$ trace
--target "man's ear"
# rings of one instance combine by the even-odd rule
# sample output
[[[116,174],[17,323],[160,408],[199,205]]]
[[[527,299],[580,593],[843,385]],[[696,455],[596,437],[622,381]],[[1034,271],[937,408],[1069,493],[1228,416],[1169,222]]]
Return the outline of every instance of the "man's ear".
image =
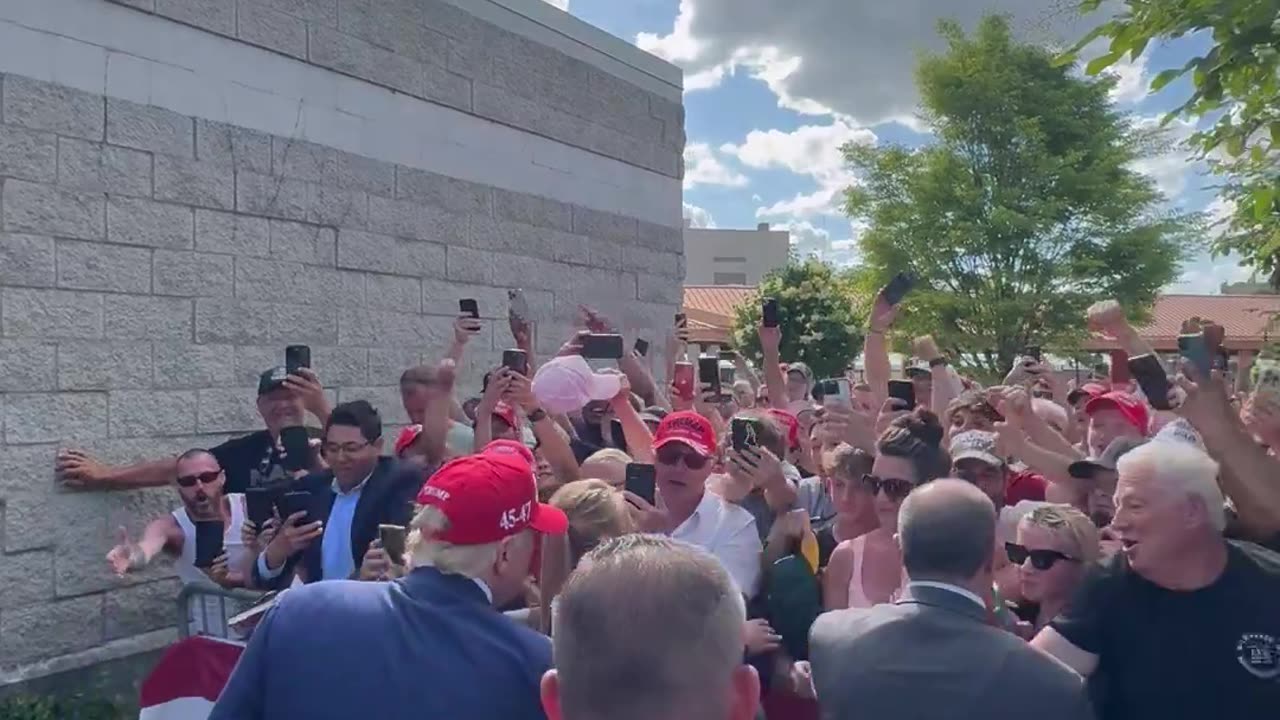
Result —
[[[754,720],[757,716],[760,699],[760,682],[756,669],[749,665],[743,664],[734,669],[731,680],[730,689],[732,696],[730,700],[730,720]]]
[[[555,669],[549,669],[542,677],[540,685],[540,695],[542,705],[548,720],[562,720],[563,715],[560,702],[558,676]]]

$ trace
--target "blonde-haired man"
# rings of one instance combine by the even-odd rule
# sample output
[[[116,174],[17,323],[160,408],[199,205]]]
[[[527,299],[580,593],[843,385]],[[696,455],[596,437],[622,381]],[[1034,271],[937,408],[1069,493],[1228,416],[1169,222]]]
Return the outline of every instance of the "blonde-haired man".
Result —
[[[497,440],[479,453],[454,460],[435,473],[416,497],[422,507],[412,522],[406,552],[409,573],[394,582],[333,581],[288,591],[261,621],[209,720],[287,720],[291,718],[368,717],[389,720],[429,717],[451,717],[541,720],[538,683],[552,662],[550,640],[505,618],[495,608],[517,597],[529,572],[538,533],[559,534],[568,530],[564,512],[538,502],[531,452],[518,443]]]

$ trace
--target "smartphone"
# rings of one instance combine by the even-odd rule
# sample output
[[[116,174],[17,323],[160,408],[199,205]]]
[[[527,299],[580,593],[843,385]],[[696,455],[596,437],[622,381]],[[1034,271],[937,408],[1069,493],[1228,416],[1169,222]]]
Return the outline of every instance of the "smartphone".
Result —
[[[591,334],[584,337],[582,343],[582,357],[589,359],[609,359],[615,360],[623,358],[623,340],[620,335],[612,334]]]
[[[736,417],[731,420],[730,427],[732,447],[740,452],[750,447],[759,447],[758,432],[759,423],[755,419]]]
[[[633,349],[636,354],[641,357],[646,357],[650,346],[649,342],[643,339],[637,338],[634,344]]]
[[[468,299],[459,299],[459,306],[460,314],[465,315],[473,319],[479,319],[479,312],[477,300],[468,298]]]
[[[285,455],[283,463],[285,468],[290,471],[302,470],[310,467],[311,454],[310,437],[305,427],[301,426],[284,427],[280,432],[280,441],[285,451]]]
[[[718,370],[721,388],[732,387],[736,380],[736,370],[732,367],[719,366]]]
[[[692,399],[694,395],[694,368],[692,363],[684,361],[674,363],[672,384],[679,396],[685,399]]]
[[[824,404],[839,404],[852,407],[851,390],[848,380],[843,378],[830,378],[819,381],[815,387],[815,393]]]
[[[642,498],[651,505],[656,505],[656,470],[653,464],[629,463],[626,465],[624,489]]]
[[[719,361],[717,356],[701,356],[698,361],[698,380],[701,385],[709,385],[712,393],[718,397],[722,394],[722,390],[721,379],[719,369]]]
[[[211,566],[216,558],[223,553],[223,543],[225,528],[222,520],[198,521],[195,524],[196,541],[194,566],[200,568],[207,568]]]
[[[502,366],[521,375],[528,376],[528,366],[527,355],[525,351],[520,349],[508,349],[503,352]]]
[[[378,528],[380,541],[384,550],[392,562],[397,565],[403,565],[406,540],[406,530],[403,526],[388,524],[380,524]]]
[[[1171,406],[1168,399],[1170,387],[1168,377],[1165,370],[1156,357],[1149,353],[1130,358],[1127,363],[1128,369],[1133,378],[1137,381],[1148,403],[1157,410],[1170,410]]]
[[[527,301],[521,289],[508,289],[509,307],[509,314],[516,318],[527,321],[529,318],[529,313]]]
[[[915,277],[909,273],[905,272],[900,272],[885,286],[881,293],[881,295],[888,304],[896,306],[901,302],[914,286],[916,282]]]
[[[916,407],[917,402],[915,394],[914,385],[910,380],[895,380],[888,381],[888,395],[890,399],[901,401],[905,406],[898,409],[910,410]]]
[[[1110,353],[1110,364],[1108,374],[1109,382],[1113,388],[1121,389],[1128,386],[1132,379],[1132,375],[1129,368],[1129,358],[1127,353],[1123,350],[1112,350]]]
[[[687,328],[687,315],[684,313],[676,313],[674,316],[674,326],[679,329]]]
[[[1023,350],[1023,356],[1033,358],[1038,363],[1042,361],[1042,352],[1040,346],[1036,345],[1028,346]]]
[[[1214,361],[1205,338],[1201,333],[1179,335],[1177,339],[1179,354],[1194,366],[1200,378],[1208,378],[1212,371]]]
[[[265,522],[272,518],[277,492],[264,488],[250,488],[245,491],[246,508],[248,519],[255,524],[256,528],[261,531]]]
[[[311,511],[312,497],[310,491],[292,491],[282,494],[277,500],[276,507],[282,521],[286,521],[292,514],[302,511],[306,513],[298,524],[303,525],[313,522],[314,517]]]
[[[778,307],[778,302],[776,298],[765,298],[762,303],[762,326],[771,328],[779,326]]]
[[[300,368],[311,368],[311,352],[309,346],[305,345],[291,345],[286,347],[285,352],[285,365],[287,374],[296,374]]]

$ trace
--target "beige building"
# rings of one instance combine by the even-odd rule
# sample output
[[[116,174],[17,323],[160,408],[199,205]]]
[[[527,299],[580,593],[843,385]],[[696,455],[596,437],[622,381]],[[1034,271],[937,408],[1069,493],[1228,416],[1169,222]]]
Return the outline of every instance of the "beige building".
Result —
[[[685,285],[757,285],[768,271],[782,267],[787,263],[790,247],[789,231],[771,230],[768,223],[761,223],[755,230],[739,230],[690,228],[687,221],[683,232],[686,262]]]

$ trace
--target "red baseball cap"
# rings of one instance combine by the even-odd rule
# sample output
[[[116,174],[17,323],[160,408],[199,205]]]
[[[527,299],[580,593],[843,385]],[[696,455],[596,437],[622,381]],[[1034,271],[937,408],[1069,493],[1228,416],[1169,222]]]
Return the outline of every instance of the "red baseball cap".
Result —
[[[394,451],[395,455],[399,456],[410,446],[417,440],[423,429],[421,425],[414,424],[406,427],[401,430],[394,443]]]
[[[694,411],[683,411],[670,414],[660,422],[654,435],[653,447],[655,451],[668,444],[679,443],[686,445],[702,456],[709,457],[713,455],[717,447],[717,438],[714,428],[706,418]]]
[[[1099,397],[1107,393],[1108,391],[1107,387],[1099,383],[1090,382],[1084,384],[1068,393],[1067,398],[1068,403],[1073,404],[1082,396],[1087,396],[1091,399]]]
[[[568,517],[560,509],[539,502],[531,451],[512,441],[495,441],[484,448],[480,453],[459,458],[444,465],[423,486],[417,497],[419,504],[438,508],[449,521],[448,529],[437,535],[436,539],[458,545],[478,545],[496,542],[528,529],[547,534],[564,534],[568,528]]]
[[[503,401],[499,401],[494,408],[492,414],[502,419],[510,428],[518,428],[519,426],[516,413],[515,408]]]
[[[767,413],[778,422],[785,427],[788,448],[795,448],[799,446],[799,440],[800,426],[798,417],[793,413],[788,411],[776,408],[768,408]]]
[[[1118,391],[1114,391],[1105,393],[1093,398],[1086,403],[1084,411],[1088,416],[1099,410],[1112,409],[1119,411],[1128,422],[1145,435],[1149,432],[1150,424],[1150,412],[1145,402],[1132,394]]]

